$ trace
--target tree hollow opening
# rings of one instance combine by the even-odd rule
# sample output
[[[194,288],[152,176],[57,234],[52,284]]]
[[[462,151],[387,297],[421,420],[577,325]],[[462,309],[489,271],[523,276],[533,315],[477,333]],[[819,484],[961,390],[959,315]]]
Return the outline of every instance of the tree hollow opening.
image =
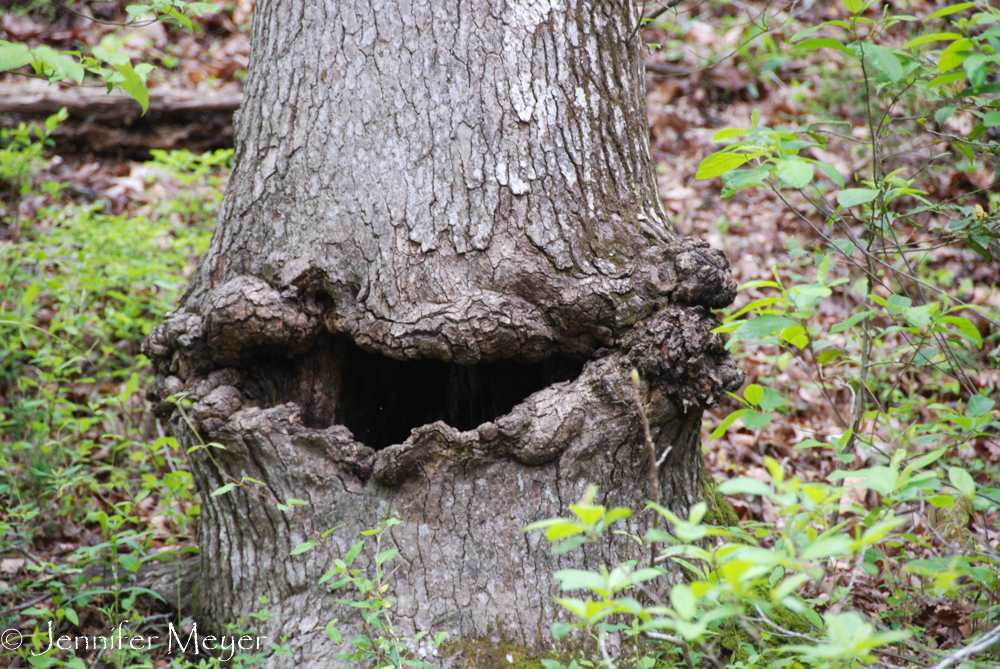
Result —
[[[582,372],[584,361],[565,357],[555,357],[533,364],[504,360],[484,364],[464,365],[433,360],[401,361],[365,351],[344,336],[327,336],[318,341],[307,353],[293,358],[262,358],[251,368],[246,391],[264,408],[293,400],[303,408],[302,421],[306,426],[321,429],[337,423],[349,428],[357,440],[376,449],[403,442],[414,428],[440,420],[464,432],[504,415],[533,393],[555,383],[572,380]]]

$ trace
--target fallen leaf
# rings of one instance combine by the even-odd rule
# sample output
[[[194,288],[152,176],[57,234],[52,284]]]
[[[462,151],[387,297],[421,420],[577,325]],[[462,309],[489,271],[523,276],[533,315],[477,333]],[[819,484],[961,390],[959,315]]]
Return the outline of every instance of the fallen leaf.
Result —
[[[0,573],[14,575],[18,573],[25,563],[25,558],[7,558],[0,561]]]

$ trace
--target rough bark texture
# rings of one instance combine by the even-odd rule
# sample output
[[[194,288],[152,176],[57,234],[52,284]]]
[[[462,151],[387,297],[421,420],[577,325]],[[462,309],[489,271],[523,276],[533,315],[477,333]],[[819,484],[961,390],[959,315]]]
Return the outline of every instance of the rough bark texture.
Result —
[[[290,550],[310,537],[300,521],[244,489],[210,498],[228,476],[261,480],[268,496],[307,500],[302,513],[317,530],[341,526],[329,539],[341,555],[390,504],[406,521],[391,531],[401,566],[394,583],[400,630],[450,631],[452,638],[504,637],[526,645],[545,644],[556,612],[552,572],[564,565],[623,561],[632,549],[621,540],[566,556],[552,556],[543,537],[519,531],[533,520],[559,515],[594,482],[608,505],[639,506],[648,496],[649,469],[629,375],[640,370],[643,400],[658,448],[673,447],[660,472],[661,501],[684,514],[701,495],[702,460],[698,440],[702,410],[741,382],[709,311],[729,304],[736,294],[725,257],[699,241],[678,239],[659,207],[649,153],[636,10],[629,2],[333,2],[266,0],[257,6],[246,98],[238,117],[236,166],[213,243],[180,307],[146,341],[159,375],[149,394],[189,446],[197,442],[190,427],[227,448],[194,452],[191,463],[202,496],[200,617],[216,627],[255,611],[264,595],[272,615],[263,633],[287,637],[292,656],[271,660],[281,666],[329,666],[336,649],[320,628],[331,618],[352,618],[316,580],[331,565],[318,549],[290,559]],[[185,423],[164,399],[183,390],[193,402]]]

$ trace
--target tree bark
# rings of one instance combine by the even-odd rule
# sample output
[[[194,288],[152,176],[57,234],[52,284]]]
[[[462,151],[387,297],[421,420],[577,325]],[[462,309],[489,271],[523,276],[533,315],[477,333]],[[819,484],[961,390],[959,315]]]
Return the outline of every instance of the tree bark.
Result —
[[[159,377],[149,394],[188,447],[200,437],[226,447],[197,450],[189,461],[202,497],[200,617],[217,628],[268,604],[267,636],[286,637],[291,656],[271,658],[275,666],[337,666],[323,627],[331,618],[353,619],[317,579],[332,565],[321,550],[290,557],[291,550],[312,536],[300,520],[244,488],[211,497],[230,478],[262,481],[260,491],[278,500],[304,499],[301,514],[316,531],[338,526],[328,541],[342,555],[389,505],[404,519],[390,538],[399,551],[393,610],[402,633],[448,631],[453,639],[502,638],[540,649],[549,642],[548,626],[556,619],[554,569],[638,557],[624,538],[561,557],[552,555],[543,537],[520,532],[531,521],[562,514],[590,483],[600,486],[602,504],[639,507],[650,496],[648,463],[629,374],[636,367],[658,451],[672,448],[660,471],[661,502],[683,514],[702,494],[703,461],[698,438],[702,411],[743,380],[727,353],[710,310],[730,304],[736,292],[725,257],[697,240],[680,239],[660,209],[649,152],[637,7],[628,1],[506,2],[327,2],[264,0],[256,9],[249,76],[236,126],[237,160],[212,244],[179,307],[146,341]],[[182,391],[194,403],[184,417],[165,399]]]

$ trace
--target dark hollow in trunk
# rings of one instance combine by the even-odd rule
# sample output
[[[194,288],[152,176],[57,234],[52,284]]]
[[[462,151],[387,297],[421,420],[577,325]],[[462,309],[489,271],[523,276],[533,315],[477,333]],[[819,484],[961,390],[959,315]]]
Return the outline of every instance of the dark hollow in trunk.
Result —
[[[295,401],[302,409],[302,423],[307,427],[321,429],[337,424],[347,427],[358,441],[376,450],[404,442],[414,428],[440,421],[461,431],[471,430],[508,413],[531,394],[555,383],[569,381],[581,375],[584,360],[560,356],[534,363],[505,360],[480,364],[461,364],[425,359],[402,361],[365,351],[343,336],[327,335],[307,352],[289,359],[278,355],[266,356],[249,369],[245,386],[247,398],[264,408]]]

